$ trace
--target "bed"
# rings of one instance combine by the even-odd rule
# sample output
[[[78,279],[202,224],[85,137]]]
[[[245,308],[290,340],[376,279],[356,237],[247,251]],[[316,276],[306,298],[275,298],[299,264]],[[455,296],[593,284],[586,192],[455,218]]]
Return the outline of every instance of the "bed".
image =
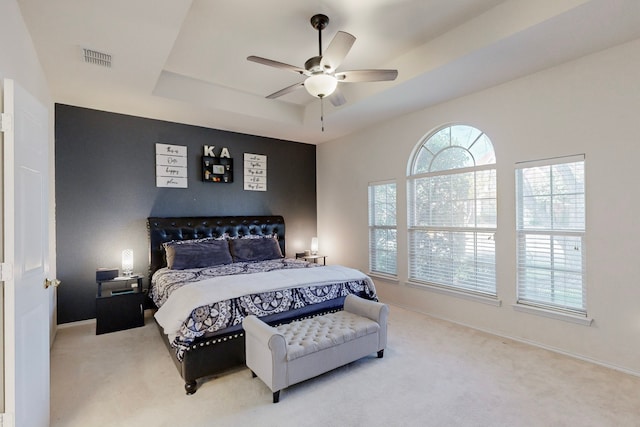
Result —
[[[171,356],[184,381],[187,394],[196,393],[198,382],[245,364],[244,332],[241,325],[245,315],[254,314],[272,326],[343,309],[345,295],[354,294],[367,299],[377,300],[373,281],[361,272],[341,266],[325,266],[285,256],[285,225],[283,216],[225,216],[221,217],[150,217],[147,221],[150,249],[149,294],[157,309],[154,318]]]

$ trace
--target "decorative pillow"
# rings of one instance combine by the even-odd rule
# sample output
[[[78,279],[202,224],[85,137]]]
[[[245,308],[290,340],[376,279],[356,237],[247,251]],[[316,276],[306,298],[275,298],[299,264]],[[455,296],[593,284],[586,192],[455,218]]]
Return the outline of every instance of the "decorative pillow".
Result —
[[[227,234],[227,239],[229,240],[244,239],[278,239],[278,235],[274,233],[275,234],[247,234],[243,235],[229,236]]]
[[[174,240],[167,243],[164,245],[169,244],[176,245],[189,244],[203,242],[208,242],[216,240],[228,240],[229,238],[228,232],[223,234],[217,237],[206,237],[194,239],[184,240]]]
[[[277,239],[273,238],[243,238],[237,239],[229,240],[230,249],[234,262],[245,262],[260,261],[283,258],[283,256]]]
[[[164,246],[166,254],[167,265],[169,269],[180,270],[184,269],[208,267],[225,264],[229,264],[233,262],[229,249],[229,245],[227,240],[213,239],[197,239],[188,241],[174,241],[165,243]]]

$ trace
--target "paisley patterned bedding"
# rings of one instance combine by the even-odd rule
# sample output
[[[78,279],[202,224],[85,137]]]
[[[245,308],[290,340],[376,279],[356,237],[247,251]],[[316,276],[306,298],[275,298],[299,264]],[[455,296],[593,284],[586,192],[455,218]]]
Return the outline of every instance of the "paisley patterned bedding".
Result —
[[[184,353],[196,339],[205,335],[222,330],[230,326],[241,324],[244,317],[251,314],[261,317],[324,302],[354,293],[373,299],[377,299],[373,282],[369,280],[355,280],[341,283],[326,284],[319,286],[305,286],[252,294],[213,303],[195,308],[181,326],[171,345],[175,349],[178,360],[182,360]],[[322,268],[323,266],[298,259],[283,258],[257,262],[239,262],[211,267],[183,270],[160,269],[153,275],[150,296],[158,307],[162,306],[174,291],[187,284],[218,276],[237,275],[241,281],[241,275],[285,269],[314,268]]]

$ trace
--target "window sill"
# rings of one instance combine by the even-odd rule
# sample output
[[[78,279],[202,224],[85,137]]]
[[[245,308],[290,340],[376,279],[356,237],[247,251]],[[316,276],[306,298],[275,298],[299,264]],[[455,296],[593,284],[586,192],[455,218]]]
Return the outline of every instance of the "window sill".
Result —
[[[395,284],[399,284],[399,280],[397,276],[374,272],[369,272],[368,274],[371,278],[375,279],[384,280]]]
[[[500,307],[502,303],[497,297],[493,297],[470,293],[440,286],[414,282],[405,282],[406,285],[412,287],[446,295],[478,302],[489,305]]]
[[[585,316],[574,315],[557,311],[516,303],[512,305],[513,309],[516,311],[545,317],[568,322],[587,326],[591,326],[593,319]]]

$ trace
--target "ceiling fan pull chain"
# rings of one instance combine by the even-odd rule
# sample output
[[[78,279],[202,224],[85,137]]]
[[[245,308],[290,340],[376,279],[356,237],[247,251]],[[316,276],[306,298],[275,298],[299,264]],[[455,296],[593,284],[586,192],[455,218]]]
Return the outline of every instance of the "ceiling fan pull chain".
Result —
[[[324,131],[324,114],[323,101],[324,97],[320,97],[321,103],[321,129],[323,133]]]

